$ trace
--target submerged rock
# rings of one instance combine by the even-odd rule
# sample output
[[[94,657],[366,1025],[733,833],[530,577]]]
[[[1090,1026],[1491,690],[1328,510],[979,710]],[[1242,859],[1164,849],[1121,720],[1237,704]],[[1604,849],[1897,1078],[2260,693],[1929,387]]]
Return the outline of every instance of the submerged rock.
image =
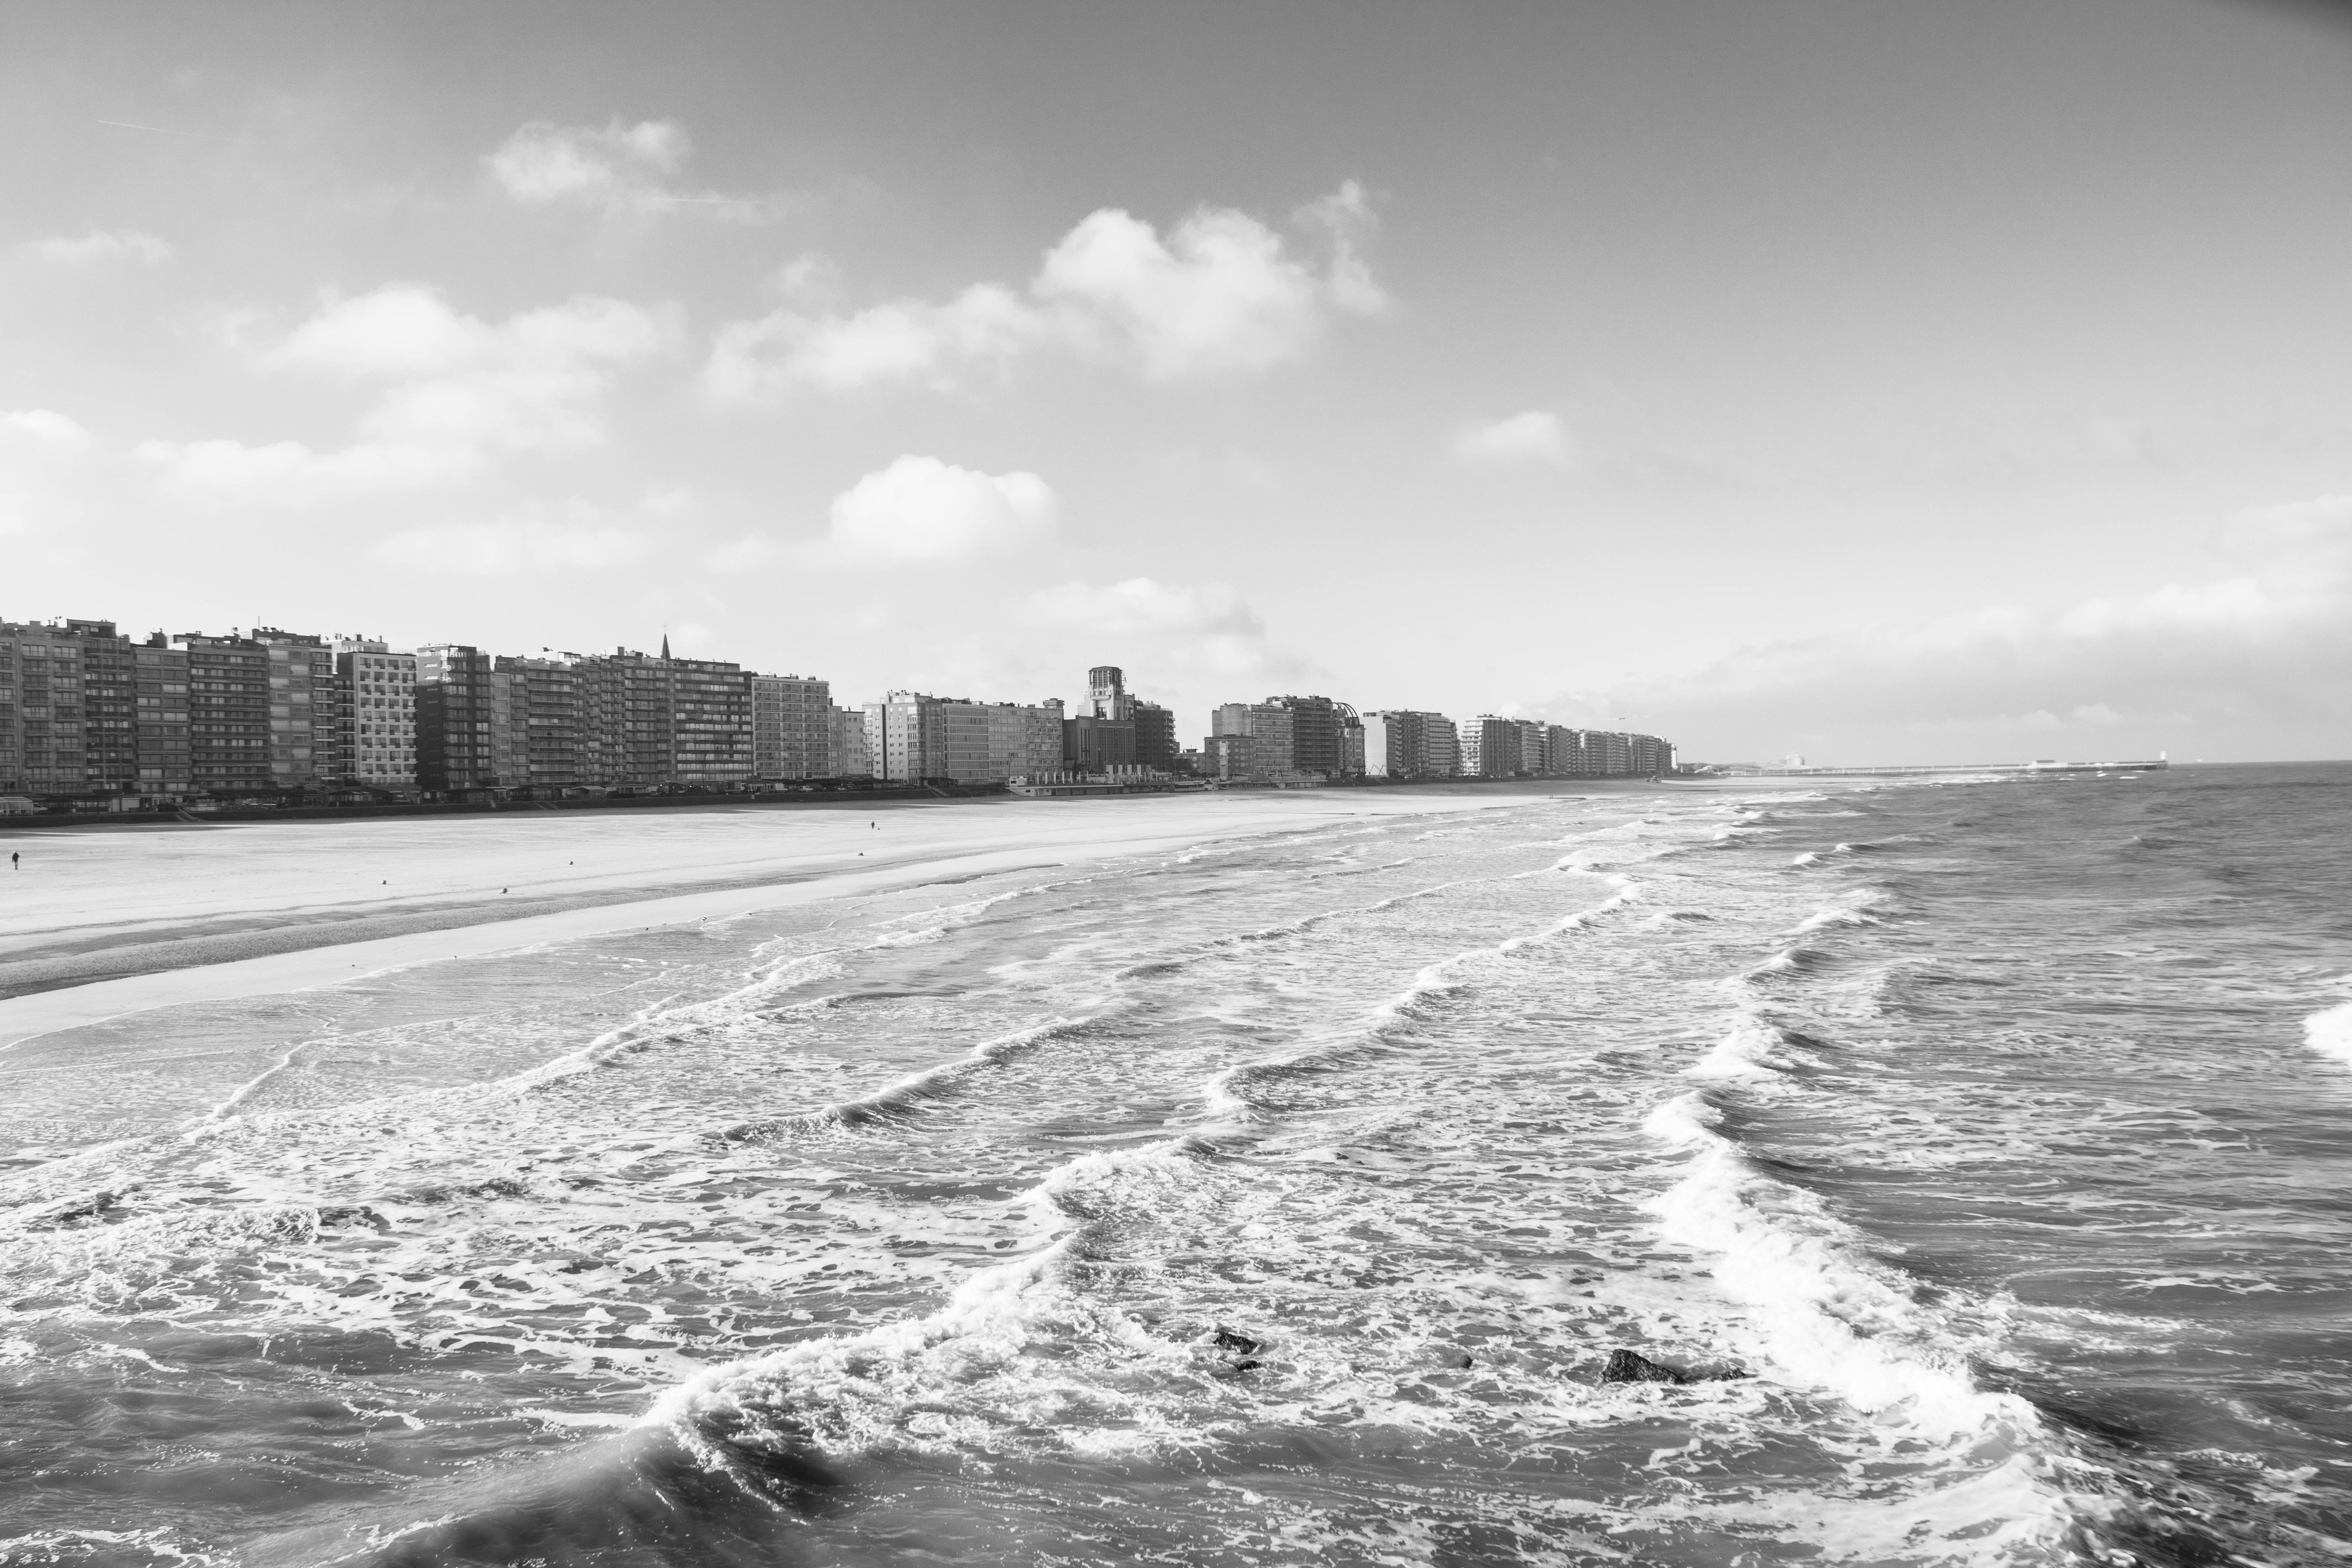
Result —
[[[1254,1355],[1265,1348],[1265,1342],[1239,1333],[1220,1324],[1212,1337],[1211,1342],[1216,1349],[1242,1356]]]
[[[1751,1375],[1747,1371],[1731,1368],[1685,1369],[1659,1362],[1622,1348],[1612,1352],[1599,1379],[1603,1384],[1632,1383],[1658,1383],[1678,1384],[1743,1379]]]
[[[1696,1381],[1693,1375],[1622,1348],[1612,1352],[1600,1377],[1602,1384],[1633,1383],[1658,1383],[1683,1384]]]

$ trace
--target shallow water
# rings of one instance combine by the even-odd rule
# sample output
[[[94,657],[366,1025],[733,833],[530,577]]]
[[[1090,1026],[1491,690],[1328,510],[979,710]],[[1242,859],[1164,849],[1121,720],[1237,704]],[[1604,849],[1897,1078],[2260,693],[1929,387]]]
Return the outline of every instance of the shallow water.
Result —
[[[24,1043],[0,1058],[0,1559],[30,1563],[2322,1563],[2352,1554],[2352,1379],[2340,1332],[2351,1295],[2352,768],[2185,770],[2145,780],[1904,786],[1822,796],[1538,799],[1510,809],[1325,826],[1083,868],[1039,869],[421,968],[286,997],[173,1009]],[[1699,1375],[1679,1385],[1598,1381],[1620,1347]]]

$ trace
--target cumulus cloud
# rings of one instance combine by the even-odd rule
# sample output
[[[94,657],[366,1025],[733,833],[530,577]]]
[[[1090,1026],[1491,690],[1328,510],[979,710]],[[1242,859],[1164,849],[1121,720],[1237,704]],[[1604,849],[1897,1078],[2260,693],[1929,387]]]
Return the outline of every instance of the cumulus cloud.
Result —
[[[1299,255],[1275,228],[1236,209],[1202,206],[1164,233],[1124,210],[1107,207],[1089,215],[1048,249],[1025,289],[980,282],[942,301],[898,300],[844,312],[806,298],[806,268],[788,276],[786,306],[761,318],[728,323],[718,332],[704,377],[707,391],[721,401],[751,403],[800,388],[835,392],[893,383],[950,384],[981,364],[1001,366],[1027,353],[1051,347],[1119,364],[1156,382],[1256,373],[1311,353],[1340,315],[1380,315],[1390,305],[1358,251],[1356,238],[1370,223],[1369,199],[1353,183],[1305,211],[1326,242],[1320,263]]]
[[[156,237],[133,229],[93,230],[79,236],[53,236],[29,242],[20,247],[24,253],[38,260],[63,266],[79,266],[125,261],[152,265],[168,261],[175,253],[173,246]]]
[[[421,286],[397,283],[354,299],[332,300],[260,356],[273,369],[325,373],[376,390],[351,444],[326,450],[291,440],[256,444],[224,438],[143,443],[137,450],[172,492],[200,500],[309,502],[324,499],[445,483],[478,473],[498,454],[594,445],[603,437],[601,401],[618,368],[659,353],[674,333],[664,314],[615,300],[585,297],[492,323],[458,312],[436,292]]]
[[[765,216],[769,204],[755,199],[678,188],[670,183],[690,156],[691,143],[685,128],[672,120],[649,120],[628,125],[616,117],[604,126],[565,126],[544,121],[525,123],[484,160],[494,180],[511,198],[529,205],[588,206],[609,214],[637,214],[677,210],[741,220]]]
[[[830,509],[830,527],[819,552],[824,560],[854,564],[947,564],[1017,552],[1050,535],[1058,520],[1058,504],[1050,488],[1036,474],[1020,471],[993,476],[924,456],[903,455],[881,470],[867,474],[834,500]]]
[[[446,523],[420,526],[392,534],[374,547],[374,556],[390,563],[421,571],[477,575],[499,575],[562,570],[597,570],[632,563],[651,553],[656,542],[645,533],[615,525],[578,520],[565,521],[539,517],[522,517],[485,523]]]
[[[2225,576],[2049,609],[1993,606],[1916,626],[1844,630],[1744,649],[1687,677],[1613,693],[1601,707],[1648,714],[1653,725],[1684,742],[1685,755],[1752,760],[1796,748],[1833,761],[2006,761],[2033,752],[2278,755],[2341,754],[2352,726],[2352,496],[2336,495],[2244,514],[2223,535],[2242,568]]]
[[[1536,408],[1463,429],[1454,437],[1451,447],[1457,459],[1475,467],[1494,468],[1515,466],[1564,466],[1571,460],[1572,449],[1565,425],[1556,414]]]

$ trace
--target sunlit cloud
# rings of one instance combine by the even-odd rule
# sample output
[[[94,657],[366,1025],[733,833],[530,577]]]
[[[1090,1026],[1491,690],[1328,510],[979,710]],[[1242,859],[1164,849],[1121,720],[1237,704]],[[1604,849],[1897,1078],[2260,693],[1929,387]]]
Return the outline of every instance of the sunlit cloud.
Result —
[[[720,402],[756,403],[797,389],[835,392],[893,384],[950,385],[983,368],[1001,370],[1022,355],[1050,349],[1121,366],[1152,382],[1253,374],[1303,358],[1320,344],[1339,317],[1380,315],[1390,307],[1357,248],[1355,237],[1370,222],[1369,203],[1353,183],[1309,209],[1328,253],[1319,263],[1297,254],[1277,231],[1237,209],[1202,206],[1165,232],[1121,209],[1103,208],[1084,218],[1049,249],[1025,288],[978,282],[942,300],[898,300],[845,311],[819,302],[803,267],[786,278],[787,304],[766,315],[723,325],[704,371],[705,390]]]

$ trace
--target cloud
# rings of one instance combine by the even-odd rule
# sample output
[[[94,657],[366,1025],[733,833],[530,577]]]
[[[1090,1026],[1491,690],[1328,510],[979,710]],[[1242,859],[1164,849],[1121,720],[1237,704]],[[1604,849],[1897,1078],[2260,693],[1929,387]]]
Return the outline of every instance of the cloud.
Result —
[[[704,374],[705,389],[719,402],[757,403],[801,388],[836,392],[895,383],[950,385],[977,365],[1005,366],[1020,355],[1052,348],[1124,366],[1153,382],[1253,374],[1305,357],[1323,341],[1337,316],[1377,316],[1390,307],[1355,247],[1370,220],[1369,200],[1353,182],[1302,212],[1302,220],[1323,234],[1328,257],[1319,267],[1296,254],[1276,231],[1238,209],[1201,206],[1165,233],[1120,208],[1089,214],[1046,251],[1025,289],[982,281],[940,302],[905,299],[846,311],[824,308],[808,296],[814,268],[798,264],[786,276],[787,304],[769,315],[721,326]]]
[[[1059,506],[1050,488],[1036,474],[1019,471],[993,476],[926,457],[904,455],[837,496],[830,507],[830,530],[818,552],[824,561],[861,564],[944,564],[1017,552],[1037,543],[1055,529]]]
[[[536,516],[483,523],[446,523],[411,528],[385,538],[372,552],[378,560],[416,570],[477,575],[499,575],[562,570],[601,570],[637,562],[652,552],[656,542],[646,534],[618,526],[578,521],[564,522]]]
[[[692,150],[685,127],[671,120],[649,120],[628,125],[616,117],[604,127],[563,126],[544,121],[525,123],[484,160],[493,178],[510,197],[530,205],[567,205],[592,207],[612,215],[694,210],[739,222],[768,216],[772,203],[709,192],[676,189],[667,182],[682,168]]]
[[[46,408],[0,412],[0,429],[29,438],[53,449],[79,449],[90,446],[92,438],[88,429],[68,416]]]
[[[1685,756],[1752,760],[1795,749],[1832,761],[2003,761],[2071,749],[2095,758],[2129,754],[2341,755],[2352,729],[2352,496],[2337,495],[2245,513],[2221,534],[2243,568],[2229,575],[2042,609],[1997,605],[1915,626],[1850,629],[1745,648],[1686,677],[1626,689],[1593,704],[1601,710],[1642,713],[1650,727],[1683,742]]]
[[[377,389],[351,444],[326,451],[291,440],[255,445],[226,438],[143,442],[137,454],[155,468],[165,489],[183,497],[216,502],[270,501],[289,504],[447,483],[476,474],[498,454],[593,446],[604,437],[601,400],[618,368],[661,352],[675,333],[667,315],[622,301],[586,296],[492,323],[455,311],[436,292],[418,285],[394,284],[354,299],[333,300],[260,356],[265,367],[326,374]]]
[[[1454,456],[1464,463],[1485,468],[1535,465],[1565,466],[1571,460],[1572,451],[1567,429],[1558,416],[1545,410],[1527,410],[1486,424],[1468,427],[1457,433],[1451,446]]]
[[[719,330],[704,377],[705,388],[720,402],[752,402],[791,384],[835,393],[896,380],[948,384],[951,370],[982,360],[1003,361],[1037,342],[1045,332],[1045,322],[1024,300],[994,285],[979,284],[943,304],[903,300],[845,314],[824,314],[787,308],[758,320],[728,323]]]
[[[169,260],[175,253],[174,247],[164,240],[140,231],[121,228],[118,230],[93,230],[79,237],[54,236],[29,242],[20,247],[23,253],[41,261],[66,266],[82,266],[125,260],[152,265]]]
[[[1030,595],[1026,606],[1029,618],[1039,624],[1105,634],[1173,633],[1257,638],[1265,636],[1265,625],[1235,589],[1223,583],[1193,586],[1162,584],[1148,577],[1136,577],[1099,588],[1074,581],[1041,589]]]

